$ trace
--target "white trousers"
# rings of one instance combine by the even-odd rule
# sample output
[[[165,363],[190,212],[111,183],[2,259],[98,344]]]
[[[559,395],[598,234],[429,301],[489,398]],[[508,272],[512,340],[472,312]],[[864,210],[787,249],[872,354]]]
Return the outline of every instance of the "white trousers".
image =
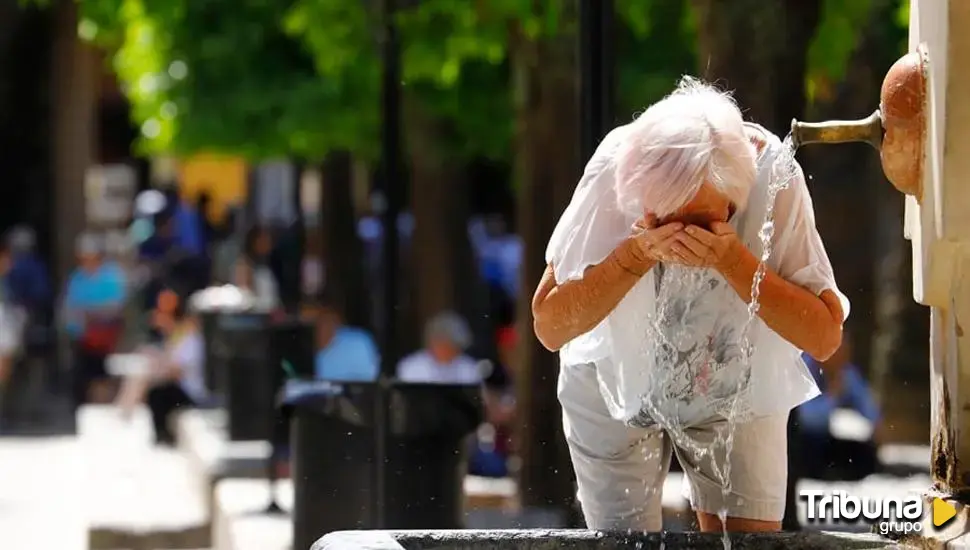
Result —
[[[725,471],[725,450],[722,444],[713,449],[713,458],[673,441],[670,435],[660,428],[631,428],[611,417],[600,393],[595,364],[561,367],[557,394],[562,405],[564,429],[578,483],[578,495],[588,527],[592,529],[659,531],[662,527],[661,504],[663,485],[674,452],[685,473],[685,494],[694,510],[714,514],[726,508],[729,517],[780,522],[785,512],[787,471],[787,413],[758,419],[735,426],[729,471]],[[685,431],[685,435],[700,449],[712,449],[718,431],[728,428],[725,419],[716,419]],[[725,500],[721,481],[723,474],[730,482],[730,490]]]

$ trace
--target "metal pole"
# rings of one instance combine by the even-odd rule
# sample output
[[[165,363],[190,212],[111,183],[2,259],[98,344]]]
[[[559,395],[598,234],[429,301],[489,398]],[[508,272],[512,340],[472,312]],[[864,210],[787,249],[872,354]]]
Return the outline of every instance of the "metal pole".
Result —
[[[613,40],[614,0],[579,0],[580,6],[579,22],[580,26],[579,54],[580,74],[580,151],[584,162],[592,157],[599,143],[612,128],[614,123],[614,80],[615,76]],[[578,506],[572,505],[567,508],[570,512],[568,520],[571,525],[582,525],[582,518],[577,516]]]
[[[381,0],[382,33],[381,40],[381,51],[383,63],[382,96],[383,123],[382,142],[382,163],[383,185],[386,203],[383,220],[384,327],[383,334],[384,340],[381,367],[375,399],[375,476],[374,491],[376,529],[386,528],[386,467],[390,419],[389,394],[390,382],[394,377],[398,358],[397,347],[396,315],[398,292],[398,218],[404,202],[403,191],[399,175],[400,161],[400,57],[399,40],[395,20],[396,0]]]
[[[581,107],[581,152],[585,159],[590,158],[601,140],[612,129],[614,121],[614,97],[615,79],[613,37],[614,14],[613,0],[580,0],[580,85]]]

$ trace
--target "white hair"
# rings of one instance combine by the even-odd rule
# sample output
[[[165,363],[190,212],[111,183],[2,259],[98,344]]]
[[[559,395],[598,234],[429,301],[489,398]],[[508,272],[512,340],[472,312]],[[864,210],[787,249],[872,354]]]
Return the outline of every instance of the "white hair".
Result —
[[[75,253],[78,255],[100,255],[104,253],[104,242],[98,235],[86,232],[77,236],[75,243]]]
[[[669,96],[651,106],[628,126],[628,132],[615,153],[615,181],[618,206],[625,214],[638,217],[646,210],[662,217],[674,213],[693,198],[704,183],[708,182],[733,202],[739,210],[743,209],[756,178],[755,147],[745,134],[742,115],[731,95],[692,77],[684,77]]]
[[[30,227],[24,226],[17,226],[9,232],[7,239],[10,248],[16,252],[29,252],[33,250],[36,244],[36,237],[35,233]]]
[[[456,313],[450,311],[446,311],[438,314],[428,322],[425,328],[425,340],[429,341],[441,339],[451,343],[456,347],[463,351],[472,345],[473,341],[473,337],[470,329],[466,321]]]

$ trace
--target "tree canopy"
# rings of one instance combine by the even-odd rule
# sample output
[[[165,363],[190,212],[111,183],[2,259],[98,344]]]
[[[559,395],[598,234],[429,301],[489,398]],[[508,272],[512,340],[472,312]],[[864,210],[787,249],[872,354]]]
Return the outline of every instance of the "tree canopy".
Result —
[[[373,64],[361,64],[340,75],[319,74],[311,54],[282,27],[281,12],[286,4],[256,0],[213,0],[205,2],[186,0],[82,0],[81,34],[116,52],[111,63],[132,105],[132,116],[141,129],[140,145],[143,152],[192,153],[203,150],[236,154],[255,159],[279,156],[296,156],[314,159],[335,148],[364,150],[373,144],[366,130],[376,127],[376,96],[370,83],[376,76]]]
[[[147,153],[225,152],[255,159],[285,155],[317,160],[333,150],[348,150],[359,156],[374,158],[379,145],[380,93],[379,23],[373,10],[377,3],[354,0],[208,0],[80,0],[82,18],[79,33],[114,52],[112,65],[132,105],[132,118],[141,127],[140,151]],[[509,50],[513,32],[527,40],[564,32],[563,2],[423,0],[410,3],[398,13],[402,47],[403,91],[449,125],[448,155],[508,159],[513,127]],[[617,108],[621,120],[663,96],[681,74],[696,71],[696,31],[690,1],[643,0],[617,3]],[[824,99],[841,80],[871,1],[824,0],[823,18],[809,54],[809,69],[806,79],[809,100]]]

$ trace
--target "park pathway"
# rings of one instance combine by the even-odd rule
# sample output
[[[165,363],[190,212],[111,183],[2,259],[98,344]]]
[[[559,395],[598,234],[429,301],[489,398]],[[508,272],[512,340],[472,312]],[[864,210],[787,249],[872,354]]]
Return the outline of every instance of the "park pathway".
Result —
[[[0,550],[85,550],[88,544],[82,499],[82,461],[76,437],[0,438]]]

